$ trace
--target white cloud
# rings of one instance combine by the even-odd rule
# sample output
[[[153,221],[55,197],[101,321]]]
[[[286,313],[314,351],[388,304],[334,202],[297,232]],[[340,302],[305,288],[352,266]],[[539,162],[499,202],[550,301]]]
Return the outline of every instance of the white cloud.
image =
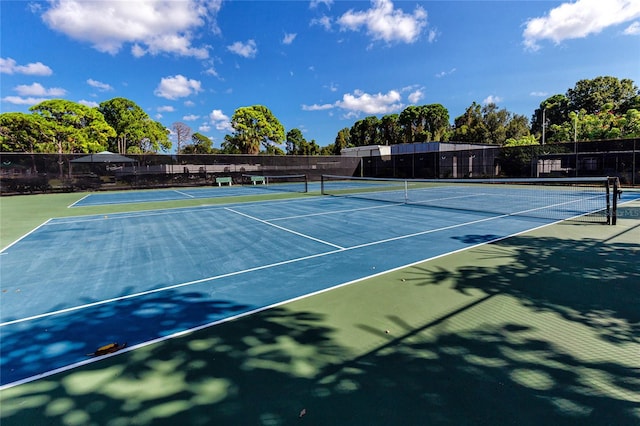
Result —
[[[200,118],[200,116],[198,115],[191,114],[189,115],[183,116],[183,120],[186,121],[194,121]]]
[[[305,111],[318,111],[331,109],[335,108],[335,104],[315,104],[311,105],[302,105],[302,109]]]
[[[203,132],[205,133],[210,131],[211,130],[211,126],[205,123],[205,124],[200,125],[198,129],[199,132]]]
[[[435,77],[437,78],[441,78],[454,73],[456,70],[456,68],[452,68],[451,70],[447,71],[441,71],[441,72],[436,74]]]
[[[392,90],[385,94],[379,93],[373,95],[357,90],[352,94],[344,94],[342,100],[335,103],[342,109],[349,111],[349,115],[363,113],[371,115],[380,114],[386,114],[400,109],[404,105],[400,102],[401,98],[399,91]]]
[[[608,27],[631,21],[640,17],[640,3],[636,0],[578,0],[571,3],[564,3],[553,9],[545,16],[531,19],[527,21],[523,32],[524,44],[525,48],[535,51],[540,49],[539,42],[546,39],[558,44],[567,39],[583,38],[591,34],[596,34]]]
[[[15,96],[8,96],[1,99],[4,102],[9,103],[17,105],[35,105],[50,99],[46,98],[25,97]]]
[[[286,33],[283,38],[282,42],[283,44],[288,45],[292,44],[295,39],[297,35],[296,33]]]
[[[59,88],[50,88],[48,89],[38,83],[33,83],[30,85],[18,85],[13,89],[21,96],[27,96],[50,97],[60,97],[66,95],[66,90]]]
[[[51,28],[81,42],[88,42],[97,50],[115,55],[125,44],[132,43],[132,53],[136,56],[147,54],[171,53],[176,55],[203,58],[208,57],[208,46],[193,47],[192,43],[196,36],[196,30],[209,25],[209,30],[215,33],[219,31],[215,20],[221,6],[222,0],[185,0],[181,1],[163,0],[139,0],[132,2],[100,0],[92,1],[70,0],[58,0],[48,3],[52,6],[43,12],[42,19]]]
[[[200,81],[189,79],[181,75],[177,75],[175,76],[167,77],[163,78],[154,93],[157,96],[172,100],[189,96],[194,93],[198,93],[202,90]]]
[[[217,130],[226,131],[233,131],[230,121],[229,117],[222,112],[222,110],[212,110],[209,116],[211,123]]]
[[[545,97],[549,94],[547,92],[539,91],[532,91],[534,92],[530,92],[530,96],[537,97]]]
[[[208,67],[204,72],[204,74],[209,75],[216,77],[218,77],[218,74],[214,67]]]
[[[93,101],[88,101],[83,99],[83,100],[78,101],[78,103],[89,107],[94,108],[98,107],[99,105],[97,102]]]
[[[424,98],[424,92],[419,89],[414,91],[408,95],[408,99],[410,103],[416,105],[420,100]]]
[[[166,105],[165,106],[161,106],[157,108],[157,111],[160,112],[174,112],[175,110],[174,106]]]
[[[435,30],[430,30],[428,34],[428,42],[431,43],[435,42],[436,38],[437,40],[438,32]]]
[[[623,34],[628,35],[640,35],[640,22],[636,21],[629,25],[623,32]]]
[[[489,96],[485,98],[482,102],[482,104],[486,105],[487,104],[496,104],[502,101],[502,98],[498,96],[490,95]]]
[[[251,39],[244,43],[238,41],[226,47],[231,52],[246,58],[254,58],[257,53],[257,49],[256,42]]]
[[[322,86],[327,89],[332,92],[336,92],[338,90],[338,86],[334,83],[332,82],[328,85]]]
[[[29,63],[25,65],[18,65],[14,59],[10,58],[0,58],[0,73],[11,74],[22,74],[29,75],[48,76],[52,74],[53,72],[51,68],[41,63],[42,62]]]
[[[362,27],[366,28],[366,32],[375,40],[383,40],[387,42],[399,42],[412,43],[416,41],[427,24],[427,13],[422,7],[417,6],[412,14],[406,14],[400,9],[395,9],[391,0],[372,0],[372,8],[365,11],[358,12],[351,10],[346,13],[339,18],[338,22],[343,30],[350,30],[357,31]]]
[[[91,79],[88,79],[86,83],[100,91],[110,91],[114,89],[108,84],[104,83],[103,83],[99,81]]]
[[[325,15],[323,15],[323,16],[319,18],[315,18],[310,21],[310,25],[313,26],[317,25],[322,27],[326,30],[328,31],[331,29],[332,23],[332,18]]]
[[[312,9],[317,8],[320,4],[324,4],[328,9],[333,4],[333,0],[311,0],[309,6]]]
[[[302,110],[307,111],[320,111],[338,108],[347,111],[346,117],[355,117],[363,113],[369,115],[387,114],[399,110],[404,106],[401,101],[401,95],[399,91],[391,90],[385,94],[381,93],[373,94],[369,94],[360,90],[356,90],[352,93],[347,93],[343,95],[342,99],[332,103],[306,105],[302,105]],[[415,90],[409,97],[418,96],[419,90]]]

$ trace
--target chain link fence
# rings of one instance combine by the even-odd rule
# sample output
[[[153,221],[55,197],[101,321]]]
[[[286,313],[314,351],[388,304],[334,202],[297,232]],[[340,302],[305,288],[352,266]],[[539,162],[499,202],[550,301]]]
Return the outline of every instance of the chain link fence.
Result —
[[[368,177],[420,178],[482,178],[505,177],[511,178],[607,176],[618,177],[623,185],[640,185],[640,139],[618,140],[596,141],[512,147],[487,146],[482,148],[450,151],[421,152],[393,155],[363,157],[357,175]]]
[[[128,155],[124,157],[115,154],[111,160],[108,155],[87,154],[69,155],[47,154],[1,153],[0,191],[3,195],[55,191],[66,192],[88,190],[104,190],[214,185],[217,177],[231,178],[234,183],[240,183],[244,174],[272,176],[306,174],[309,180],[320,180],[321,174],[332,174],[353,175],[359,163],[358,158],[335,156],[200,155]]]

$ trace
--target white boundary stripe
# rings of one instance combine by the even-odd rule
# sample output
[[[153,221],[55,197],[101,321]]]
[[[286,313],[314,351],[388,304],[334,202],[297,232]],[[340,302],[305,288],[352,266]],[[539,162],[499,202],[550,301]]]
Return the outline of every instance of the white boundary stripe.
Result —
[[[0,250],[0,253],[5,254],[8,249],[22,240],[42,227],[43,227],[53,220],[54,219],[50,218],[30,231]]]
[[[450,255],[458,253],[515,236],[546,227],[562,221],[558,221],[497,238],[453,251],[437,255],[421,260],[383,271],[354,280],[323,289],[310,293],[292,298],[266,306],[258,308],[239,314],[168,335],[135,345],[114,353],[78,362],[43,373],[0,386],[0,390],[3,390],[74,369],[78,367],[96,362],[147,346],[183,336],[217,325],[251,315],[286,304],[334,290],[343,287],[416,265]],[[326,253],[326,254],[335,253],[337,251]]]
[[[249,215],[230,208],[225,208],[225,210],[230,211],[234,213],[250,219],[276,228],[295,235],[327,245],[336,248],[340,250],[344,250],[345,248],[341,246],[319,239],[310,236],[269,222]]]
[[[68,206],[67,207],[67,208],[71,208],[75,206],[76,204],[89,197],[90,197],[91,194],[86,194],[86,195],[77,200]]]
[[[187,197],[191,198],[195,198],[195,196],[179,190],[174,190],[174,192]]]

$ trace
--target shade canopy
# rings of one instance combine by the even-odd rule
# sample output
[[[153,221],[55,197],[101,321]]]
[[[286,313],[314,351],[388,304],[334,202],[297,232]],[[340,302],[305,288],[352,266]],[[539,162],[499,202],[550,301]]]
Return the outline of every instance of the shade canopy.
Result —
[[[133,163],[137,162],[137,160],[118,154],[107,151],[103,151],[98,153],[92,154],[74,159],[69,162],[73,163]]]

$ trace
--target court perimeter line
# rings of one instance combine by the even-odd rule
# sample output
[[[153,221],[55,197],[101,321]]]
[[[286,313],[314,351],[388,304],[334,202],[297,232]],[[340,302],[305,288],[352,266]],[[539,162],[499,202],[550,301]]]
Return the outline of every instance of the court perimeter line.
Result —
[[[71,208],[75,206],[76,204],[89,197],[92,194],[86,194],[86,195],[77,200],[68,206],[67,207],[67,208]]]
[[[458,253],[526,233],[549,226],[562,221],[562,220],[549,223],[504,236],[449,252],[436,255],[431,257],[383,271],[354,280],[306,294],[261,307],[195,327],[177,332],[172,334],[127,347],[117,352],[98,357],[92,358],[78,362],[43,373],[0,386],[0,390],[3,390],[40,379],[71,370],[78,367],[96,362],[131,351],[168,340],[183,336],[211,327],[280,306],[310,297],[373,278],[444,257],[449,255]],[[326,254],[335,253],[336,251],[326,253]],[[320,255],[309,256],[316,257]]]
[[[310,240],[318,242],[336,248],[340,250],[344,250],[345,248],[341,246],[322,240],[310,236],[269,222],[249,215],[230,208],[225,208],[225,210],[230,211],[234,213],[258,222],[271,226],[276,228]]]
[[[0,253],[5,254],[8,249],[22,240],[42,227],[43,227],[53,220],[52,218],[49,218],[39,225],[37,226],[33,229],[20,237],[5,247],[1,249],[0,248]]]
[[[195,198],[195,195],[191,195],[182,191],[178,190],[172,190],[175,192],[181,195],[191,198]]]

